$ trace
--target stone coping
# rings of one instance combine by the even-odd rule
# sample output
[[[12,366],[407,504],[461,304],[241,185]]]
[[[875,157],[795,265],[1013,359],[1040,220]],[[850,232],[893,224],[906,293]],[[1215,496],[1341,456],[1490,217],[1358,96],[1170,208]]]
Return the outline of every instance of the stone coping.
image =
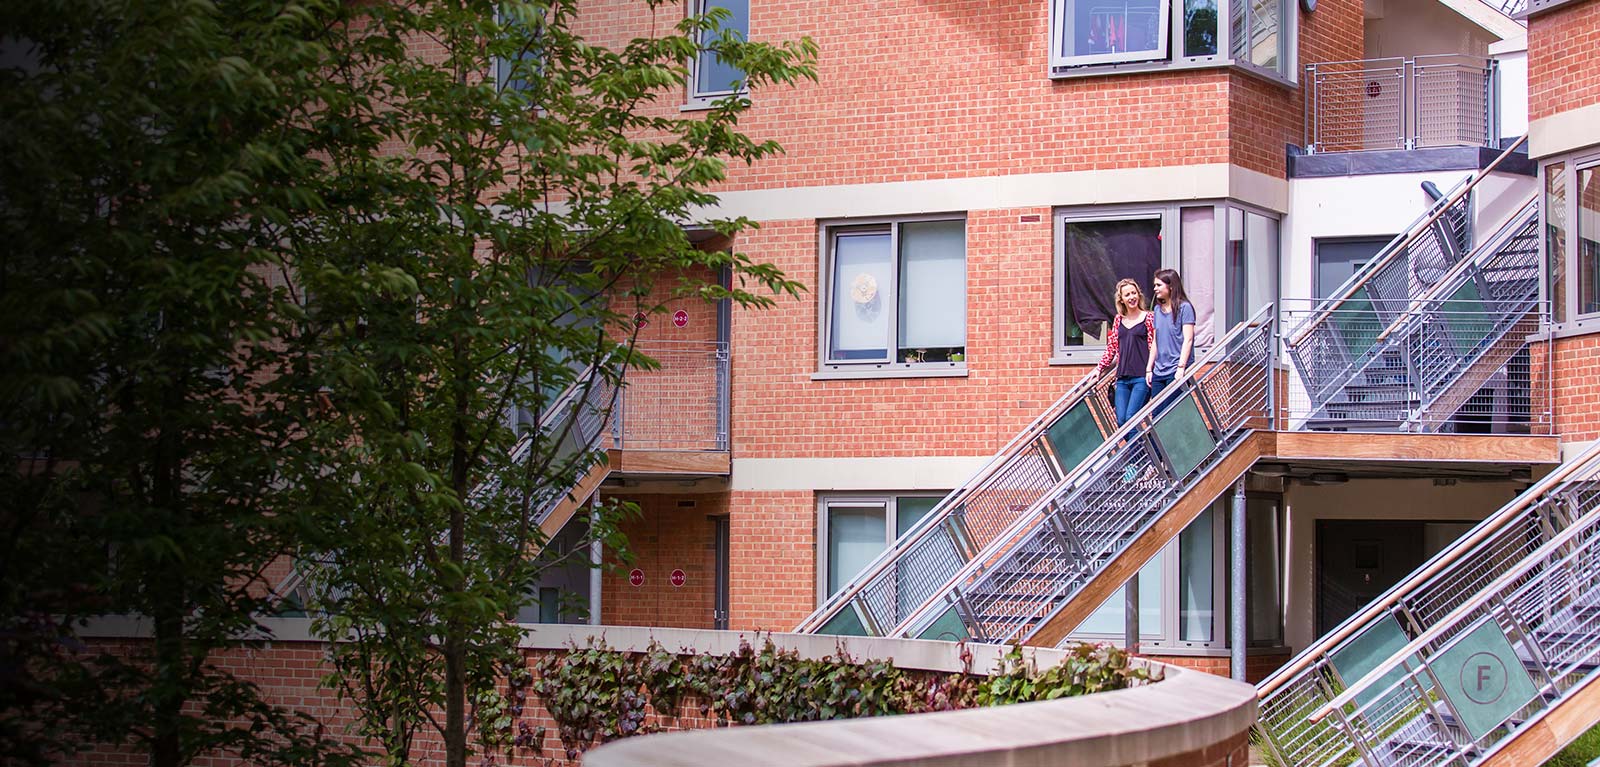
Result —
[[[1116,767],[1145,764],[1197,753],[1245,734],[1257,718],[1254,687],[1209,674],[1155,663],[1166,676],[1157,684],[1060,700],[928,714],[675,732],[615,741],[585,753],[583,767],[700,767],[704,765],[765,765],[773,767],[953,767],[957,765],[990,764],[1012,767]]]

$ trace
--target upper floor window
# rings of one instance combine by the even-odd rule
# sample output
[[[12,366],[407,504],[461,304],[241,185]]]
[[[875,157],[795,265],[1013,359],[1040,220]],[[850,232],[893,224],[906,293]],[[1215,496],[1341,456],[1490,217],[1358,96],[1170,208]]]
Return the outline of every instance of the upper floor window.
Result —
[[[935,372],[964,368],[966,316],[965,220],[930,218],[828,226],[824,230],[822,361],[825,370]]]
[[[1572,155],[1543,166],[1543,206],[1545,251],[1549,270],[1546,298],[1550,301],[1553,321],[1570,327],[1591,330],[1600,326],[1600,153]]]
[[[533,79],[538,76],[542,67],[542,56],[541,38],[544,22],[543,11],[525,4],[507,5],[496,8],[496,19],[503,26],[500,44],[509,55],[496,56],[494,60],[494,74],[498,89],[502,91],[526,92],[532,89]]]
[[[745,73],[718,53],[710,43],[719,35],[728,34],[743,40],[749,37],[749,0],[692,0],[692,11],[695,16],[717,16],[716,31],[705,31],[698,36],[698,52],[690,67],[689,102],[691,106],[707,106],[715,99],[737,93],[744,89]]]
[[[1282,80],[1294,80],[1290,51],[1293,29],[1284,29],[1285,19],[1293,20],[1287,0],[1051,0],[1050,61],[1052,75],[1063,76],[1101,71],[1105,68],[1128,69],[1153,69],[1174,66],[1207,66],[1230,64],[1256,70]]]

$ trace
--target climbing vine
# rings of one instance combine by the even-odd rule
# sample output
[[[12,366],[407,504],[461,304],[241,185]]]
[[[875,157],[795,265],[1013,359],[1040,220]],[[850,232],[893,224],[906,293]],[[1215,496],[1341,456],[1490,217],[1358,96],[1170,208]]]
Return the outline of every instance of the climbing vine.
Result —
[[[1045,700],[1124,688],[1155,679],[1146,668],[1132,668],[1126,652],[1105,644],[1078,644],[1068,648],[1061,663],[1040,670],[1015,647],[1005,654],[1000,672],[985,676],[966,672],[946,673],[895,668],[891,660],[856,659],[843,652],[812,661],[765,641],[759,649],[746,642],[727,655],[692,655],[676,653],[653,642],[642,652],[617,651],[592,638],[586,646],[546,655],[534,663],[529,686],[553,717],[568,760],[573,760],[595,744],[661,730],[695,714],[717,726],[813,721],[949,710]],[[525,722],[516,722],[518,736],[512,737],[514,716],[497,716],[498,736],[485,732],[485,745],[511,756],[520,748],[539,754],[545,729],[530,730]],[[963,650],[962,659],[970,665],[970,654]]]

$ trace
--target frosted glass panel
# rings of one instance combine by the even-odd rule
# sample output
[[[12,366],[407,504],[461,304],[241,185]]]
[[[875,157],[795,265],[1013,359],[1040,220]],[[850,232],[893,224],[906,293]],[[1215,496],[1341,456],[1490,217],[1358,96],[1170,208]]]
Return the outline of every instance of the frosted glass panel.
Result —
[[[902,349],[964,347],[966,314],[965,297],[965,229],[962,221],[906,223],[902,226],[900,244],[902,263],[899,344]]]
[[[886,547],[886,514],[883,506],[829,506],[828,511],[828,558],[827,591],[830,596],[868,565]]]
[[[938,497],[911,496],[897,498],[896,531],[896,538],[903,536],[919,521],[929,513],[942,499]]]
[[[1210,348],[1214,334],[1215,300],[1214,276],[1215,224],[1215,209],[1211,207],[1181,209],[1181,277],[1188,296],[1196,311],[1194,349]]]
[[[1164,548],[1162,553],[1150,560],[1139,572],[1140,635],[1160,637],[1161,631],[1162,571],[1166,553]],[[1087,618],[1073,633],[1106,635],[1121,637],[1124,632],[1125,599],[1123,590],[1119,589]]]
[[[1192,642],[1211,642],[1215,622],[1214,605],[1213,507],[1204,512],[1180,534],[1179,586],[1180,640]]]
[[[833,283],[830,360],[888,359],[889,315],[885,310],[893,276],[889,233],[866,234],[841,234],[834,239],[835,253]]]
[[[1247,216],[1247,233],[1249,256],[1249,265],[1247,270],[1248,296],[1247,316],[1274,300],[1279,233],[1278,235],[1278,220],[1250,212]]]
[[[734,91],[734,84],[744,79],[744,73],[730,63],[724,61],[714,53],[701,52],[697,72],[696,92],[702,94]],[[731,16],[721,22],[721,29],[736,32],[738,37],[746,38],[748,34],[748,0],[706,0],[704,7],[707,12],[714,7],[728,10]]]

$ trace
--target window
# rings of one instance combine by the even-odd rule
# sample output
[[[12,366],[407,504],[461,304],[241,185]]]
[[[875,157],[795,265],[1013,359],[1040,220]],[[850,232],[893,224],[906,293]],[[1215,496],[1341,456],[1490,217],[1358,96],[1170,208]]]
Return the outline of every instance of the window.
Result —
[[[749,0],[691,0],[693,14],[699,16],[716,16],[716,32],[702,32],[697,40],[698,52],[690,65],[689,102],[691,106],[708,106],[715,99],[743,91],[745,75],[739,68],[716,52],[714,43],[719,35],[727,34],[744,41],[749,33]]]
[[[1056,213],[1056,239],[1053,364],[1084,364],[1097,362],[1115,311],[1112,293],[1116,282],[1125,278],[1137,281],[1149,301],[1154,272],[1162,267],[1179,270],[1188,298],[1196,310],[1195,349],[1208,349],[1215,338],[1275,297],[1278,221],[1270,215],[1221,202],[1063,210]]]
[[[1544,246],[1549,270],[1545,296],[1550,302],[1552,319],[1568,329],[1589,332],[1600,327],[1600,155],[1591,154],[1571,156],[1542,166],[1543,217]]]
[[[1051,0],[1050,63],[1052,76],[1090,74],[1107,69],[1148,69],[1181,66],[1234,65],[1257,71],[1281,80],[1294,81],[1292,37],[1294,16],[1287,0],[1180,0],[1109,0]],[[1225,27],[1219,23],[1222,17],[1230,21]]]
[[[958,219],[927,219],[824,227],[826,287],[823,291],[822,365],[826,371],[964,369],[966,316],[965,221]]]
[[[819,604],[845,586],[895,540],[907,532],[932,510],[945,494],[908,494],[884,496],[858,496],[827,498],[820,503],[819,538],[823,543],[819,548]]]
[[[1216,649],[1226,647],[1226,520],[1230,496],[1221,499],[1203,513],[1139,571],[1139,630],[1142,647],[1165,649]],[[1075,639],[1121,642],[1124,637],[1125,593],[1119,589],[1070,634]]]
[[[502,37],[497,43],[498,47],[508,55],[497,56],[494,60],[494,72],[498,90],[524,93],[532,89],[533,81],[542,68],[541,36],[544,22],[542,9],[536,9],[526,5],[509,5],[496,8],[496,20],[502,24]]]

